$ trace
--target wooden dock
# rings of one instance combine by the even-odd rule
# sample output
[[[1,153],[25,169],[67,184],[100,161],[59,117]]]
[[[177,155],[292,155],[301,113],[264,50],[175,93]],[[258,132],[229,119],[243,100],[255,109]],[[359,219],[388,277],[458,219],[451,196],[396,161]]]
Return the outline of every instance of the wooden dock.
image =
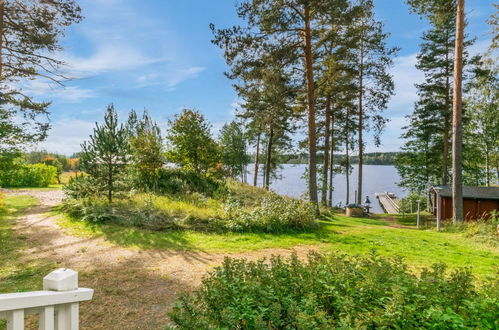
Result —
[[[400,208],[396,202],[396,197],[392,194],[387,192],[383,192],[381,193],[375,193],[375,197],[376,196],[385,212],[391,214],[396,214],[400,212]]]

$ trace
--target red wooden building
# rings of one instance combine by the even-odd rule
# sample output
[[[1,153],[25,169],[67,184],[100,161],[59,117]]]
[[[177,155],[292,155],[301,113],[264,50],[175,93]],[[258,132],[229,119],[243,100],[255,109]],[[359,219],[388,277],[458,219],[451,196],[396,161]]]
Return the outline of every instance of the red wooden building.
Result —
[[[463,186],[463,204],[464,216],[466,221],[479,219],[480,218],[488,218],[493,210],[499,211],[499,187],[487,187]],[[452,200],[452,190],[450,185],[446,185],[444,186],[435,186],[430,189],[431,201],[433,213],[436,217],[439,212],[441,220],[451,219],[453,215]]]

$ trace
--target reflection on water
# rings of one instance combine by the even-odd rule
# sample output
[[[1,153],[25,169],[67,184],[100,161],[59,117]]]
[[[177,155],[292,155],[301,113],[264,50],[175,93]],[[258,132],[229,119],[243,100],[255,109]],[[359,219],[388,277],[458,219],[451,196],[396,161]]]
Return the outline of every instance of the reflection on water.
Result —
[[[400,179],[397,171],[394,166],[380,165],[363,165],[363,201],[367,195],[372,202],[373,212],[381,213],[382,209],[376,199],[374,193],[387,191],[395,193],[398,196],[404,196],[406,191],[397,185]],[[302,164],[298,165],[284,164],[278,172],[279,178],[271,182],[271,189],[280,194],[298,198],[302,196],[307,190],[306,180],[303,178],[307,165]],[[345,174],[336,174],[333,180],[334,189],[333,194],[333,205],[345,205],[346,197],[346,178]],[[357,174],[358,166],[353,164],[353,170],[350,176],[350,202],[354,202],[354,196],[357,189]],[[253,166],[251,163],[248,167],[249,172],[248,177],[248,182],[252,182]],[[261,187],[264,178],[260,176],[258,183]]]

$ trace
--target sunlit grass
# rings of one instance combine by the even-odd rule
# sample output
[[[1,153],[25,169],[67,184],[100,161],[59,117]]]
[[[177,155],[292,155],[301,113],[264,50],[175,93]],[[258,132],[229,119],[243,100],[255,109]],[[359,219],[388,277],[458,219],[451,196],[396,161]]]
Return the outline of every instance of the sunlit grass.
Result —
[[[472,267],[476,275],[483,276],[494,275],[499,269],[499,249],[468,239],[459,233],[439,233],[429,230],[403,229],[389,227],[387,223],[379,219],[354,218],[336,214],[325,221],[320,221],[320,228],[310,232],[291,232],[280,234],[252,233],[207,233],[191,231],[177,231],[173,230],[157,232],[113,225],[91,224],[71,219],[61,214],[58,219],[58,224],[73,234],[84,236],[100,236],[116,244],[130,248],[147,249],[160,249],[222,253],[232,253],[273,248],[292,248],[299,245],[314,245],[319,249],[327,251],[337,251],[353,254],[365,254],[374,249],[381,255],[392,256],[402,256],[411,264],[417,268],[430,265],[436,262],[443,262],[452,267]]]
[[[27,238],[17,233],[14,229],[16,218],[20,216],[29,208],[38,204],[37,199],[29,196],[11,196],[7,195],[5,198],[5,205],[7,212],[0,216],[0,293],[17,292],[41,289],[42,279],[48,272],[54,268],[53,264],[44,260],[27,260],[21,257],[21,251],[28,245]]]

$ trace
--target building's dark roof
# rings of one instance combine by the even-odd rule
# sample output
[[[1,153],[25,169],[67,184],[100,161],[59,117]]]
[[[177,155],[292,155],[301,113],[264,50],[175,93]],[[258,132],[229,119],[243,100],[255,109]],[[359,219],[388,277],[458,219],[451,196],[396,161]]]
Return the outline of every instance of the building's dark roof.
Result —
[[[463,186],[463,198],[491,199],[499,199],[499,187],[487,187],[467,186]],[[450,185],[445,185],[441,186],[435,186],[430,189],[440,188],[439,194],[444,197],[452,197],[452,189]]]

